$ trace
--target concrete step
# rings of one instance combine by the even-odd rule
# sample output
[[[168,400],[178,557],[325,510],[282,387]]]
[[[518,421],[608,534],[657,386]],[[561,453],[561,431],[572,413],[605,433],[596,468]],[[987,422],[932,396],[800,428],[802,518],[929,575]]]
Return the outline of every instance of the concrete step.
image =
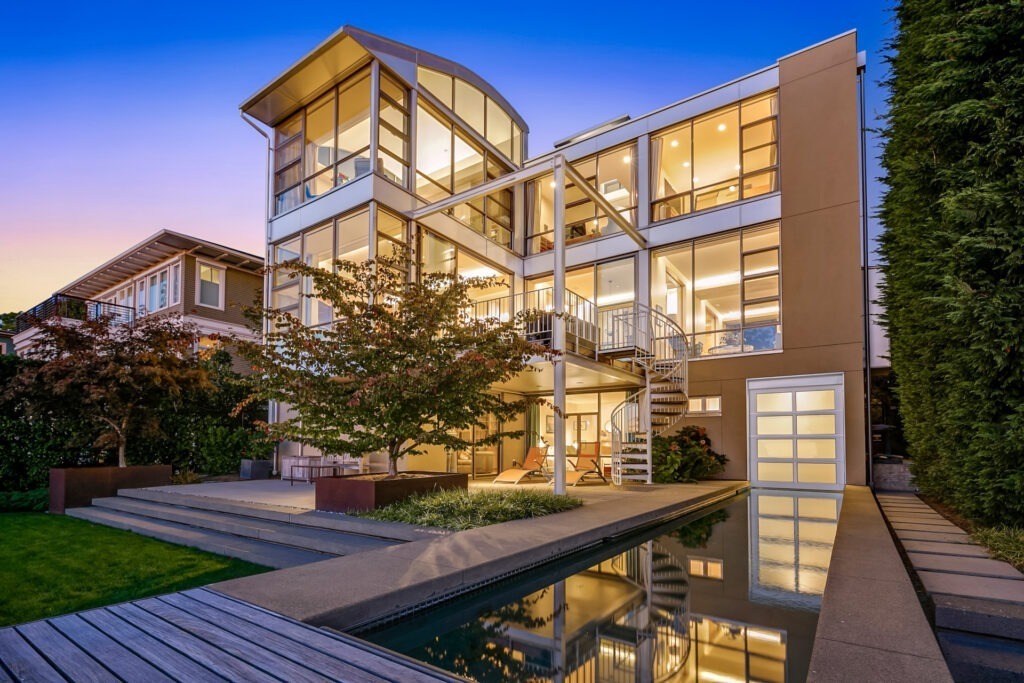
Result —
[[[937,594],[934,598],[936,627],[1015,640],[1024,642],[1024,605],[973,598]]]
[[[210,511],[274,521],[398,541],[413,541],[451,534],[450,530],[428,527],[415,527],[411,525],[358,518],[347,515],[271,505],[227,500],[220,498],[175,493],[159,489],[129,489],[118,491],[118,497],[149,501],[200,510]]]
[[[94,507],[68,509],[66,515],[95,523],[130,531],[153,538],[247,561],[252,563],[277,569],[297,566],[330,559],[332,555],[314,552],[197,528],[176,523],[153,519],[115,510]]]
[[[336,531],[221,512],[203,510],[125,497],[94,499],[92,506],[127,513],[137,516],[165,521],[271,543],[278,544],[331,555],[346,555],[361,551],[396,545],[397,541],[382,539]]]

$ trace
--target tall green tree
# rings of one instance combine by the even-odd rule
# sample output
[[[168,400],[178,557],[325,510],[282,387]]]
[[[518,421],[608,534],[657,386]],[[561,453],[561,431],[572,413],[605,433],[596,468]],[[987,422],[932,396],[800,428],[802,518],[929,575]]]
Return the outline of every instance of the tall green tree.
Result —
[[[1024,4],[1017,2],[959,2],[932,0],[902,0],[895,9],[896,32],[890,46],[889,108],[883,158],[887,189],[882,206],[883,299],[902,414],[915,474],[923,491],[948,502],[967,515],[984,522],[1024,523],[1024,168]]]
[[[208,373],[191,349],[198,335],[194,326],[172,316],[148,316],[131,325],[114,325],[109,317],[81,321],[45,320],[37,323],[38,331],[27,355],[37,362],[25,366],[15,379],[13,391],[24,398],[29,416],[72,414],[84,423],[94,423],[104,426],[95,445],[117,449],[119,466],[126,466],[126,455],[130,434],[160,432],[160,415],[169,398],[174,399],[191,390],[210,388]]]
[[[0,313],[0,330],[14,331],[15,323],[19,312],[6,312],[4,313]]]
[[[544,349],[521,338],[516,320],[480,319],[470,315],[472,289],[495,285],[495,278],[467,278],[438,273],[422,275],[418,282],[408,281],[409,258],[396,254],[361,263],[335,261],[337,273],[295,262],[284,265],[305,282],[305,298],[333,310],[335,322],[321,327],[307,327],[293,314],[271,307],[260,312],[271,324],[265,343],[239,342],[239,351],[255,368],[253,401],[273,400],[289,405],[292,417],[265,426],[272,436],[313,446],[326,454],[347,454],[358,457],[378,452],[387,453],[390,477],[397,474],[397,460],[404,456],[422,453],[425,445],[438,445],[453,451],[473,445],[458,434],[482,422],[489,413],[505,423],[525,410],[526,401],[509,401],[489,389],[527,369],[530,356],[546,354]],[[497,431],[476,444],[491,444],[520,432]]]

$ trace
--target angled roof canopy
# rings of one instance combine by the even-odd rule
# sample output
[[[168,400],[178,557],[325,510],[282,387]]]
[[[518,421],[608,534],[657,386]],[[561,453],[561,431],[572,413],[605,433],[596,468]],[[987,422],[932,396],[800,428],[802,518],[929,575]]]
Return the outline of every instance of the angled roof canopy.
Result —
[[[420,65],[457,77],[477,87],[509,113],[522,130],[529,131],[526,122],[504,97],[492,86],[472,71],[449,60],[346,24],[268,84],[240,105],[242,112],[269,126],[274,126],[298,108],[307,104],[329,87],[342,79],[372,57],[379,59],[391,68],[411,86],[415,86],[415,66]]]
[[[262,257],[165,229],[139,243],[74,281],[55,293],[90,299],[115,285],[122,283],[177,254],[187,253],[257,274],[265,263]]]

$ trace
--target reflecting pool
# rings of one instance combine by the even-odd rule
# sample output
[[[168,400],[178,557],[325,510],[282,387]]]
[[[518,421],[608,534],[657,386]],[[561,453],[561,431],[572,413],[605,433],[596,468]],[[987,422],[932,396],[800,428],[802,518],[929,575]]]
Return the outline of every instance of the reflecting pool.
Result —
[[[841,494],[780,491],[761,489],[662,528],[562,560],[556,568],[549,567],[358,634],[365,639],[461,675],[484,681],[552,681],[572,683],[662,682],[801,681],[805,680],[841,504]]]

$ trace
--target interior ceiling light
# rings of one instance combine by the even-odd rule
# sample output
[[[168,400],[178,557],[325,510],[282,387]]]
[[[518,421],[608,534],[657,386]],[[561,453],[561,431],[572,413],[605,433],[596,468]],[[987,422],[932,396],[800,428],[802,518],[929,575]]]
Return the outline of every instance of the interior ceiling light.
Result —
[[[556,182],[554,181],[550,181],[550,187],[552,188],[556,187]]]
[[[677,140],[673,140],[670,142],[670,146],[674,148],[674,147],[678,147],[678,143],[679,144]]]
[[[693,180],[693,182],[699,182],[699,177],[694,177]]]
[[[735,170],[739,170],[741,169],[741,165],[739,164],[735,164],[734,167]]]
[[[627,154],[623,158],[623,163],[628,164],[631,162],[631,156]]]
[[[688,161],[682,163],[684,168],[689,168],[690,166],[690,162]]]
[[[726,124],[722,123],[720,124],[719,124],[717,128],[719,132],[723,132],[727,129]]]
[[[736,186],[734,185],[730,185],[728,189],[729,192],[735,192],[736,190]]]

